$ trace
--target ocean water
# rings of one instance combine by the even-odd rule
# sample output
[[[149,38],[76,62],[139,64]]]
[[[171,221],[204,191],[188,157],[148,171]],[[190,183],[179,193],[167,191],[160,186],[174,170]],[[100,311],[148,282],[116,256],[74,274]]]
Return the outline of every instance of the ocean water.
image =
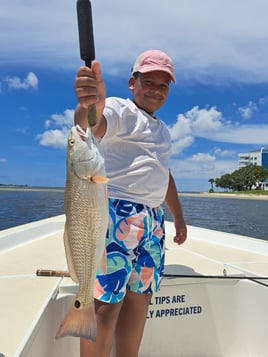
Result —
[[[209,197],[196,194],[183,194],[179,197],[183,208],[186,224],[196,226],[223,231],[231,233],[244,235],[261,239],[268,240],[268,200],[230,198],[220,197]],[[59,189],[17,190],[11,189],[9,190],[0,190],[0,230],[50,217],[64,213],[64,194],[63,189]],[[164,206],[166,219],[171,219],[168,211]]]
[[[181,196],[180,199],[183,209],[185,218],[187,224],[204,228],[212,229],[261,239],[268,240],[268,200],[248,199],[219,197],[205,197],[201,195],[194,195],[192,196]]]
[[[11,189],[9,190],[0,190],[0,230],[35,221],[50,217],[64,213],[64,191],[62,190],[47,189],[33,190],[23,190]]]

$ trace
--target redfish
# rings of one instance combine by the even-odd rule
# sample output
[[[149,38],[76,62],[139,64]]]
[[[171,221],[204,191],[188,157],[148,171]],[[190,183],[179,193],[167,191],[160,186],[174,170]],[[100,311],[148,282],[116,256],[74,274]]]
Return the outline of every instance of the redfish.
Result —
[[[66,220],[64,232],[64,241],[66,257],[69,271],[72,279],[79,284],[78,292],[69,310],[56,335],[56,338],[67,336],[83,337],[96,342],[97,334],[97,328],[94,304],[93,290],[97,267],[101,264],[101,269],[105,271],[105,241],[108,219],[108,210],[107,189],[106,184],[107,180],[105,172],[103,155],[101,154],[98,143],[88,128],[86,133],[78,126],[73,126],[69,135],[68,142],[66,166],[66,178],[65,195],[64,199]]]

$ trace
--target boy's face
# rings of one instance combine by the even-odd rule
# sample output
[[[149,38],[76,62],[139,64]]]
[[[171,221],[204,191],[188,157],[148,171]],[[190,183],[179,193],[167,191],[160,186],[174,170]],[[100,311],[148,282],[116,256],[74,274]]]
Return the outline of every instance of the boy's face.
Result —
[[[161,71],[153,71],[146,73],[139,73],[138,78],[131,77],[129,80],[129,88],[133,93],[133,100],[138,107],[151,115],[163,105],[168,95],[169,90],[170,78],[169,74],[165,72]]]

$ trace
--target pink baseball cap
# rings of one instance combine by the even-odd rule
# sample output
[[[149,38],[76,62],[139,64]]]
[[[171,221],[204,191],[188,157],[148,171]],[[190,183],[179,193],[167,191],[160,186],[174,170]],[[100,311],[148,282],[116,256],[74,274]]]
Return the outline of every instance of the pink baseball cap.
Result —
[[[137,73],[135,72],[145,73],[153,71],[163,71],[169,74],[173,82],[176,83],[176,79],[174,75],[174,68],[172,60],[167,54],[159,50],[148,50],[139,55],[139,56],[135,62],[133,67],[131,71],[132,74]]]

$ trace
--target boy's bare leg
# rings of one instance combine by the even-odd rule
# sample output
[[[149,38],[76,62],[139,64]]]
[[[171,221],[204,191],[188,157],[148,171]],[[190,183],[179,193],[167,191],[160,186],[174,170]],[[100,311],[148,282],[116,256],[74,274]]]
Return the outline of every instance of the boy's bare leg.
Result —
[[[95,300],[95,304],[97,323],[98,331],[97,340],[96,344],[86,339],[80,339],[80,357],[110,357],[110,354],[112,346],[115,328],[123,301],[116,304],[109,304],[105,303]]]
[[[123,304],[121,308],[116,327],[116,357],[137,357],[143,333],[147,315],[148,309],[152,294],[139,294],[129,291],[125,295]]]

